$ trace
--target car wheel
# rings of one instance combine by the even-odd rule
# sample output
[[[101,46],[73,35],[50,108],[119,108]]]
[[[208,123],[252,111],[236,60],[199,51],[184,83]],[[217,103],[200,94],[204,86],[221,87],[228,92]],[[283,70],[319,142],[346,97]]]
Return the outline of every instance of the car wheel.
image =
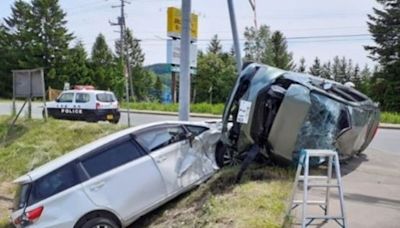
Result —
[[[81,227],[82,228],[119,228],[119,226],[112,219],[104,217],[95,217],[85,222]]]
[[[217,146],[216,149],[215,158],[216,156],[216,161],[217,165],[221,168],[225,166],[235,166],[241,164],[242,160],[240,159],[238,155],[235,151],[231,150],[225,146],[221,141]]]

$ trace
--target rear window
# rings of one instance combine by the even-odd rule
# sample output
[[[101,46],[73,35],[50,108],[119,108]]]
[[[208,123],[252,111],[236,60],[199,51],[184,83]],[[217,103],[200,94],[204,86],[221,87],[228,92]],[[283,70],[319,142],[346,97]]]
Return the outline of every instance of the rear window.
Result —
[[[96,97],[97,101],[104,102],[112,102],[116,101],[115,96],[113,94],[109,93],[100,93],[96,95]]]
[[[69,164],[62,167],[50,173],[45,176],[40,178],[33,183],[31,188],[30,195],[28,201],[30,205],[45,199],[80,183],[80,179],[74,164]]]
[[[18,210],[24,207],[27,200],[28,192],[29,192],[30,184],[28,183],[26,184],[19,184],[17,187],[15,195],[14,200],[13,210]]]

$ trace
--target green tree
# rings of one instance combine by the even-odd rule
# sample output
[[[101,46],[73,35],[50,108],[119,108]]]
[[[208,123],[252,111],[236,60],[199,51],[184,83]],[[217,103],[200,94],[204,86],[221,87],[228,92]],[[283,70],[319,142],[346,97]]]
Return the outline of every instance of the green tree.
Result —
[[[325,63],[324,63],[321,70],[321,77],[327,79],[332,79],[331,76],[332,73],[330,72],[332,71],[331,66],[331,62],[329,61]]]
[[[228,95],[231,89],[234,84],[236,78],[235,69],[235,65],[230,62],[225,62],[221,57],[216,54],[209,52],[211,53],[204,54],[198,58],[198,65],[197,74],[193,78],[193,86],[196,91],[195,96],[195,102],[209,102],[211,96],[212,101],[216,103],[220,103],[225,102]]]
[[[119,75],[114,74],[118,64],[115,60],[112,52],[108,46],[105,37],[100,33],[97,37],[94,44],[92,48],[90,65],[93,70],[93,81],[96,87],[96,88],[105,90],[113,88],[112,82],[114,77],[123,77],[123,74]]]
[[[244,46],[245,56],[245,61],[250,61],[261,62],[267,64],[272,62],[272,49],[270,48],[271,44],[271,33],[269,27],[265,25],[261,25],[258,30],[254,27],[246,27],[244,32],[245,40]]]
[[[208,46],[207,51],[211,53],[217,54],[221,54],[222,52],[222,46],[217,34],[215,34],[211,40],[209,45]]]
[[[64,74],[62,71],[65,57],[68,53],[68,46],[73,37],[72,33],[69,33],[67,28],[66,14],[61,8],[58,0],[32,0],[32,21],[27,21],[26,23],[32,26],[32,38],[31,42],[34,47],[34,57],[36,57],[40,63],[40,66],[44,67],[47,74],[47,79],[48,85],[58,88],[62,87],[64,82],[59,76]]]
[[[376,8],[372,8],[374,13],[368,15],[369,20],[368,22],[369,30],[376,45],[367,46],[364,48],[370,52],[370,58],[376,61],[380,64],[380,70],[374,74],[374,78],[370,81],[376,83],[371,90],[375,92],[372,95],[375,99],[381,102],[381,107],[385,110],[396,111],[400,111],[400,98],[399,94],[400,88],[400,23],[400,4],[398,0],[376,0],[381,5],[380,9]]]
[[[306,66],[305,61],[306,61],[304,57],[302,57],[299,62],[299,65],[297,69],[298,72],[305,73],[306,69]]]
[[[124,39],[125,43],[124,48],[125,46],[125,52],[127,59],[129,63],[129,75],[132,79],[131,91],[133,89],[134,94],[132,96],[139,101],[149,100],[149,95],[152,88],[152,80],[149,76],[149,72],[143,69],[143,63],[145,59],[145,54],[144,54],[140,45],[140,41],[134,37],[133,33],[131,29],[127,28],[125,32],[125,36]],[[118,39],[115,43],[115,47],[118,58],[121,58],[121,41]]]
[[[295,67],[292,60],[292,53],[287,51],[287,44],[286,39],[283,34],[279,31],[275,31],[272,35],[271,40],[271,44],[270,48],[272,49],[272,55],[271,62],[267,61],[269,60],[268,56],[263,57],[262,62],[265,63],[269,64],[276,67],[287,70],[293,70]],[[262,52],[267,54],[267,51]]]
[[[64,81],[68,81],[71,85],[84,84],[90,85],[94,84],[93,75],[91,70],[89,67],[88,57],[86,51],[82,42],[78,41],[74,47],[70,49],[66,57],[65,64],[62,70],[64,74],[63,77]]]
[[[312,75],[317,76],[321,76],[321,65],[320,61],[318,57],[317,56],[314,60],[314,61],[313,65],[309,68],[309,73]]]

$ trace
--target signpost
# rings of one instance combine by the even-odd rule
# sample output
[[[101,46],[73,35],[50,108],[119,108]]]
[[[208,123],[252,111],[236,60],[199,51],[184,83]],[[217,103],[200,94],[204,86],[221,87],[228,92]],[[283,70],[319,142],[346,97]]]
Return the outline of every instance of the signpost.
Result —
[[[44,106],[45,113],[44,117],[46,121],[47,115],[46,105],[45,90],[44,77],[43,68],[38,69],[22,70],[13,70],[13,113],[16,113],[16,106],[15,102],[16,98],[26,98],[24,105],[18,113],[15,120],[16,120],[27,102],[28,102],[28,118],[31,118],[32,107],[31,102],[33,97],[42,97]]]
[[[182,18],[182,13],[180,9],[173,7],[169,7],[167,11],[167,35],[173,39],[167,40],[167,61],[171,66],[171,89],[172,101],[176,102],[177,93],[176,91],[176,87],[177,82],[176,77],[177,73],[180,73],[180,89],[182,88],[185,94],[187,94],[187,100],[190,101],[190,75],[196,73],[197,61],[197,46],[195,42],[198,36],[198,15],[194,14],[190,14],[190,30],[189,34],[190,38],[189,48],[189,76],[181,75],[185,73],[181,71],[181,61],[182,55],[185,55],[181,47],[181,42],[183,42],[182,32],[184,25]],[[181,98],[186,99],[186,95],[180,96],[180,102]],[[187,102],[187,110],[188,108],[189,102]],[[186,78],[188,79],[187,84],[186,83]]]

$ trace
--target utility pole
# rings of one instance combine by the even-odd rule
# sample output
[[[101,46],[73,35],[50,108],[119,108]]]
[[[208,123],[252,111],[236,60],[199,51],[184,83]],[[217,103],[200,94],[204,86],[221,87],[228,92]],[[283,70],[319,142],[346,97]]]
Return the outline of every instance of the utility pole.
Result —
[[[233,3],[233,0],[227,0],[228,2],[229,13],[230,17],[231,27],[234,44],[235,54],[236,60],[236,64],[238,75],[240,75],[242,63],[240,46],[238,33],[237,28],[235,15]]]
[[[179,83],[179,120],[187,121],[189,120],[190,100],[190,34],[191,12],[191,0],[182,0],[182,11],[181,15],[182,19],[181,44],[180,68]]]
[[[125,14],[124,10],[125,4],[129,4],[131,3],[125,0],[120,0],[120,5],[114,6],[111,7],[114,8],[120,8],[121,12],[120,10],[121,15],[117,18],[118,22],[117,23],[113,22],[109,22],[111,26],[120,26],[120,54],[121,62],[124,68],[123,70],[125,81],[126,98],[127,106],[127,115],[128,127],[132,126],[131,125],[130,117],[129,96],[129,85],[128,78],[130,79],[130,83],[131,83],[131,79],[129,76],[129,60],[127,56],[126,58],[125,51],[125,28],[126,30],[125,21]]]

